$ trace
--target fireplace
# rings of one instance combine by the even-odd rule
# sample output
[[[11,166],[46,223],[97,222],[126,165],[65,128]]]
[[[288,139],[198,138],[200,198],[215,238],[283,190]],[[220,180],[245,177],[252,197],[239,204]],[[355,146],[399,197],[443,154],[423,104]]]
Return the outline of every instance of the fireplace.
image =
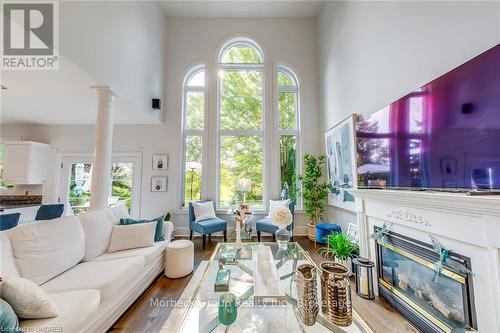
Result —
[[[431,245],[402,235],[394,232],[388,232],[384,240],[377,240],[376,247],[378,281],[379,295],[385,299],[422,332],[451,333],[477,329],[472,283],[472,277],[468,274],[460,272],[459,267],[471,268],[470,259],[459,254],[451,252],[449,258],[436,282],[435,277],[434,263],[439,260],[439,254],[434,251]],[[375,231],[379,231],[380,227],[374,226]]]

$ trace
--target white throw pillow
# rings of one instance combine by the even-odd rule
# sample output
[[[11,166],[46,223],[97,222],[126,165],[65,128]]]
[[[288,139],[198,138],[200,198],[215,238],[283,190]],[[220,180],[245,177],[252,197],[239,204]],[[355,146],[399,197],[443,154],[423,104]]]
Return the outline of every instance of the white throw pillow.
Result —
[[[288,208],[290,203],[290,199],[286,199],[288,200],[269,200],[269,212],[266,218],[270,218],[271,214],[271,212],[275,209],[279,207],[284,207]]]
[[[130,216],[128,210],[128,208],[123,204],[119,204],[110,208],[109,209],[114,218],[113,223],[116,225],[120,224],[120,220],[123,218],[129,218]]]
[[[79,216],[85,236],[85,252],[84,261],[90,261],[103,254],[106,253],[109,246],[112,232],[116,219],[114,215],[110,209],[104,209],[100,210],[94,211]]]
[[[140,223],[125,225],[114,225],[112,233],[111,240],[108,252],[113,252],[143,247],[154,246],[154,238],[156,226],[156,222],[149,222],[147,223]]]
[[[22,225],[9,230],[9,238],[11,243],[16,264],[19,270],[20,276],[30,280],[40,285],[74,266],[81,261],[84,256],[85,246],[85,238],[82,227],[78,217],[74,216],[66,216],[61,218]]]
[[[1,298],[5,300],[13,309],[19,318],[27,319],[48,318],[57,316],[58,312],[54,302],[49,298],[48,294],[32,281],[20,277],[5,280],[0,284]]]
[[[213,201],[207,201],[203,202],[192,202],[193,208],[194,209],[195,221],[198,222],[205,220],[211,219],[215,219],[217,218],[215,213]]]

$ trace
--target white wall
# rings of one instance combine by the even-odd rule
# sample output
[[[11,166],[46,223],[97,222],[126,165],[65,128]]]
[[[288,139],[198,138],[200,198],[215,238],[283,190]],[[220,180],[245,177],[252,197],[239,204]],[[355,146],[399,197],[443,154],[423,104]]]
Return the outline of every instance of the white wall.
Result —
[[[441,2],[390,2],[327,2],[322,9],[318,23],[318,32],[320,95],[322,96],[322,130],[325,131],[352,113],[368,115],[426,83],[436,78],[500,42],[500,2],[463,2],[459,1]],[[355,216],[348,212],[330,209],[330,217],[344,227],[350,222],[355,222]]]
[[[1,92],[0,118],[2,123],[55,124],[91,124],[95,123],[94,91],[89,89],[89,85],[108,85],[123,95],[122,99],[116,102],[117,113],[115,119],[118,124],[160,124],[163,119],[161,112],[151,110],[151,98],[164,98],[165,88],[166,16],[157,2],[107,1],[60,1],[59,6],[59,69],[48,71],[0,71],[0,82],[9,88]]]
[[[194,63],[207,62],[210,89],[215,89],[216,75],[215,61],[219,46],[226,38],[241,34],[254,36],[264,49],[269,64],[279,61],[289,64],[295,69],[301,80],[301,122],[302,134],[301,139],[302,153],[312,152],[319,154],[322,138],[317,132],[320,127],[318,92],[317,82],[316,19],[179,19],[167,18],[167,42],[166,67],[167,75],[166,90],[165,123],[161,125],[116,125],[114,131],[113,152],[143,152],[143,170],[141,192],[141,217],[155,217],[167,211],[174,211],[175,225],[180,233],[187,234],[187,217],[185,212],[179,211],[180,202],[181,132],[181,87],[184,74]],[[33,126],[5,125],[0,128],[0,136],[17,136],[23,139],[49,143],[57,148],[59,152],[92,152],[94,143],[94,126],[85,125],[61,126]],[[170,167],[168,171],[151,171],[151,159],[153,153],[168,153],[170,157]],[[151,175],[168,175],[168,193],[151,193],[149,189]],[[296,233],[305,233],[305,216],[298,212]],[[216,101],[212,99],[209,103],[209,112],[214,114]],[[211,144],[208,150],[213,157],[216,148]],[[277,195],[279,188],[271,191]]]

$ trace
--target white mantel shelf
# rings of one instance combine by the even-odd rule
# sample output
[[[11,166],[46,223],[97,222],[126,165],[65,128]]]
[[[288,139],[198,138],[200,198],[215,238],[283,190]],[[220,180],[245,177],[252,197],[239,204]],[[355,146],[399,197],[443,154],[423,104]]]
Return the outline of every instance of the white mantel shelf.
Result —
[[[357,189],[348,191],[356,197],[365,200],[403,205],[409,207],[422,208],[441,211],[445,211],[462,215],[473,215],[482,214],[500,217],[500,195],[489,195],[473,196],[462,193],[457,193],[430,191],[389,190],[375,189]]]
[[[479,331],[483,333],[500,333],[500,196],[471,196],[461,193],[393,190],[358,189],[349,191],[356,199],[356,210],[359,229],[360,249],[360,254],[376,262],[377,258],[375,241],[369,237],[373,232],[375,227],[390,225],[390,230],[395,232],[429,244],[430,240],[429,235],[434,236],[446,248],[470,258],[472,267],[474,273],[473,282],[475,305]],[[373,284],[377,286],[376,279]]]

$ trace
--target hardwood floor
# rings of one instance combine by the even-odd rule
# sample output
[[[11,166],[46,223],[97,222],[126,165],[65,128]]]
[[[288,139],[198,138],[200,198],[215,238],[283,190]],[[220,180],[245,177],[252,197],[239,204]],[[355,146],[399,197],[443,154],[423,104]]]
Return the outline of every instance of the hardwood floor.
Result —
[[[156,333],[160,331],[167,319],[171,311],[171,307],[157,307],[151,305],[151,299],[172,300],[177,300],[181,295],[184,289],[188,284],[192,276],[192,274],[184,278],[178,279],[168,279],[163,274],[158,277],[155,280],[146,291],[122,316],[112,327],[108,332],[115,333],[121,332],[132,333]],[[373,301],[363,299],[357,296],[353,290],[353,306],[375,333],[400,333],[409,332],[414,333],[419,332],[410,324],[398,313],[393,310],[386,302],[381,299],[377,299]],[[202,242],[201,238],[194,238],[195,250],[195,256],[194,271],[197,268],[201,261],[209,259],[217,243],[220,239],[214,237],[211,242],[207,244],[205,250],[202,249]],[[315,262],[320,263],[325,259],[314,250],[314,243],[305,237],[295,237],[295,240],[307,251]],[[271,237],[267,238],[263,237],[262,241],[272,241]],[[255,236],[253,241],[257,241]]]

